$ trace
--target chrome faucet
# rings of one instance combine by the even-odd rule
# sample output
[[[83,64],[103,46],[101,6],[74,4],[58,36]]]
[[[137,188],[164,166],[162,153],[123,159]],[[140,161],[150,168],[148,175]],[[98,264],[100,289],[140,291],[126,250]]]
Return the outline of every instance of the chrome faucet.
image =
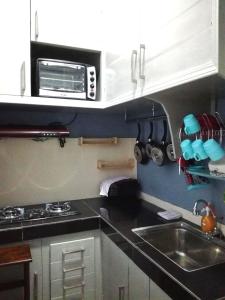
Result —
[[[199,208],[198,210],[198,205],[201,203],[205,205],[206,206],[208,206],[208,202],[206,200],[200,199],[198,200],[196,200],[194,204],[193,210],[193,214],[196,216],[200,215],[202,211],[202,208],[201,211]]]

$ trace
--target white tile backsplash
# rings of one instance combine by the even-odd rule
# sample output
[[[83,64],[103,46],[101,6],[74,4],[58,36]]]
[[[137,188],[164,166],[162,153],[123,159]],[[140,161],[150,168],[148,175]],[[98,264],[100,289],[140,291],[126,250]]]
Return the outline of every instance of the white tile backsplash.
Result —
[[[0,140],[0,207],[8,205],[23,205],[35,203],[39,203],[95,197],[99,194],[99,185],[102,180],[108,177],[122,175],[136,177],[136,167],[131,170],[97,170],[97,159],[110,160],[117,160],[132,158],[135,139],[129,138],[121,138],[118,145],[78,145],[78,139],[72,138],[66,140],[65,148],[61,148],[57,139],[50,139],[44,142],[37,142],[30,139],[21,139],[12,138]]]

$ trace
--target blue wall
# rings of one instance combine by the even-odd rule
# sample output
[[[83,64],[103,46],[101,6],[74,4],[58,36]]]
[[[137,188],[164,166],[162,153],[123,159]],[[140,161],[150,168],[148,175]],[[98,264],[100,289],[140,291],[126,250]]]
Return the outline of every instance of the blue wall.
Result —
[[[223,200],[225,189],[225,181],[215,180],[211,180],[207,189],[187,191],[187,186],[183,175],[178,175],[178,165],[175,163],[171,163],[162,167],[158,167],[151,161],[146,165],[138,165],[137,171],[138,179],[140,182],[142,187],[142,191],[146,193],[191,211],[195,200],[202,198],[213,203],[215,207],[218,219],[225,218],[225,204]],[[225,121],[225,89],[220,89],[218,92],[216,109]],[[155,122],[156,126],[155,138],[158,142],[162,135],[162,122]],[[143,123],[143,124],[145,140],[148,134],[148,123]],[[225,143],[225,138],[223,142]]]
[[[156,166],[151,160],[147,165],[138,165],[137,174],[142,187],[142,191],[149,194],[189,210],[192,210],[193,204],[196,199],[202,198],[214,203],[219,218],[225,216],[225,206],[223,200],[223,194],[225,190],[225,182],[213,180],[207,189],[188,192],[183,174],[179,176],[178,171],[178,167],[176,163],[171,163],[161,167]],[[71,131],[71,136],[74,137],[84,136],[89,137],[107,137],[111,136],[126,137],[135,137],[137,133],[136,123],[125,123],[123,114],[118,115],[93,112],[94,113],[78,113],[76,120],[68,127]],[[12,106],[10,107],[1,107],[0,112],[0,124],[22,124],[45,125],[54,122],[69,123],[75,117],[75,112],[70,110],[65,109],[49,110],[36,108],[32,110],[24,108],[16,108]],[[220,90],[218,98],[218,109],[225,120],[225,90]],[[154,139],[159,142],[162,136],[162,121],[154,121]],[[149,124],[145,121],[141,122],[142,128],[142,140],[146,142],[149,131]]]
[[[124,114],[104,114],[103,112],[83,113],[77,113],[72,110],[66,109],[59,110],[59,109],[51,111],[52,110],[34,108],[33,110],[29,109],[26,109],[26,107],[12,107],[4,107],[0,108],[0,125],[14,124],[39,125],[48,125],[49,123],[53,123],[58,122],[66,125],[74,119],[75,120],[71,124],[67,126],[71,133],[70,137],[77,137],[81,136],[88,137],[110,137],[114,136],[121,137],[134,137],[136,134],[136,125],[133,123],[128,123],[124,122]]]

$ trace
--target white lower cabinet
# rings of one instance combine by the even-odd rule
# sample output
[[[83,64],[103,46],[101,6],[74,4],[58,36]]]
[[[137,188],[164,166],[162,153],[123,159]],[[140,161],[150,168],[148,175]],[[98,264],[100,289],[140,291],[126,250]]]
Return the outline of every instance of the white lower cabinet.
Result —
[[[149,300],[150,298],[150,280],[148,276],[138,268],[136,264],[134,264],[130,259],[129,262],[129,300],[138,300],[136,299],[144,300]]]
[[[62,300],[66,299],[71,300],[99,300],[101,296],[101,265],[100,242],[99,231],[94,231],[92,232],[84,232],[66,235],[43,239],[42,248],[43,272],[43,300]]]
[[[160,288],[143,272],[138,268],[117,245],[103,233],[98,230],[89,231],[29,241],[25,242],[30,244],[32,259],[30,265],[30,300],[171,300],[171,298]],[[23,269],[19,266],[0,268],[0,283],[9,280],[23,279]],[[23,289],[19,288],[15,290],[0,292],[0,299],[9,300],[21,300],[23,297]]]
[[[157,285],[151,280],[150,281],[150,300],[172,300],[172,298],[171,298]]]
[[[128,300],[129,289],[128,284],[128,258],[106,235],[102,234],[102,252],[103,282],[103,300]]]
[[[102,264],[103,276],[102,274],[103,282],[103,300],[171,300],[171,298],[158,286],[141,270],[124,254],[122,250],[117,247],[115,243],[108,238],[103,232],[101,237],[102,245]]]

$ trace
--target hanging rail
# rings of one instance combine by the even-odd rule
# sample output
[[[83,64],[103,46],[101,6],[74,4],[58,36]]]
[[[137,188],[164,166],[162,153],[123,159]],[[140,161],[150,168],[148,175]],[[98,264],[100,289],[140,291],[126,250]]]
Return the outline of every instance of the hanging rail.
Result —
[[[112,161],[104,160],[98,160],[97,163],[97,168],[100,169],[130,169],[134,168],[135,164],[135,162],[133,158],[126,160],[116,160]]]
[[[117,137],[107,138],[88,138],[80,137],[78,140],[78,144],[81,145],[89,145],[87,144],[92,145],[117,145],[118,143],[118,139]]]

